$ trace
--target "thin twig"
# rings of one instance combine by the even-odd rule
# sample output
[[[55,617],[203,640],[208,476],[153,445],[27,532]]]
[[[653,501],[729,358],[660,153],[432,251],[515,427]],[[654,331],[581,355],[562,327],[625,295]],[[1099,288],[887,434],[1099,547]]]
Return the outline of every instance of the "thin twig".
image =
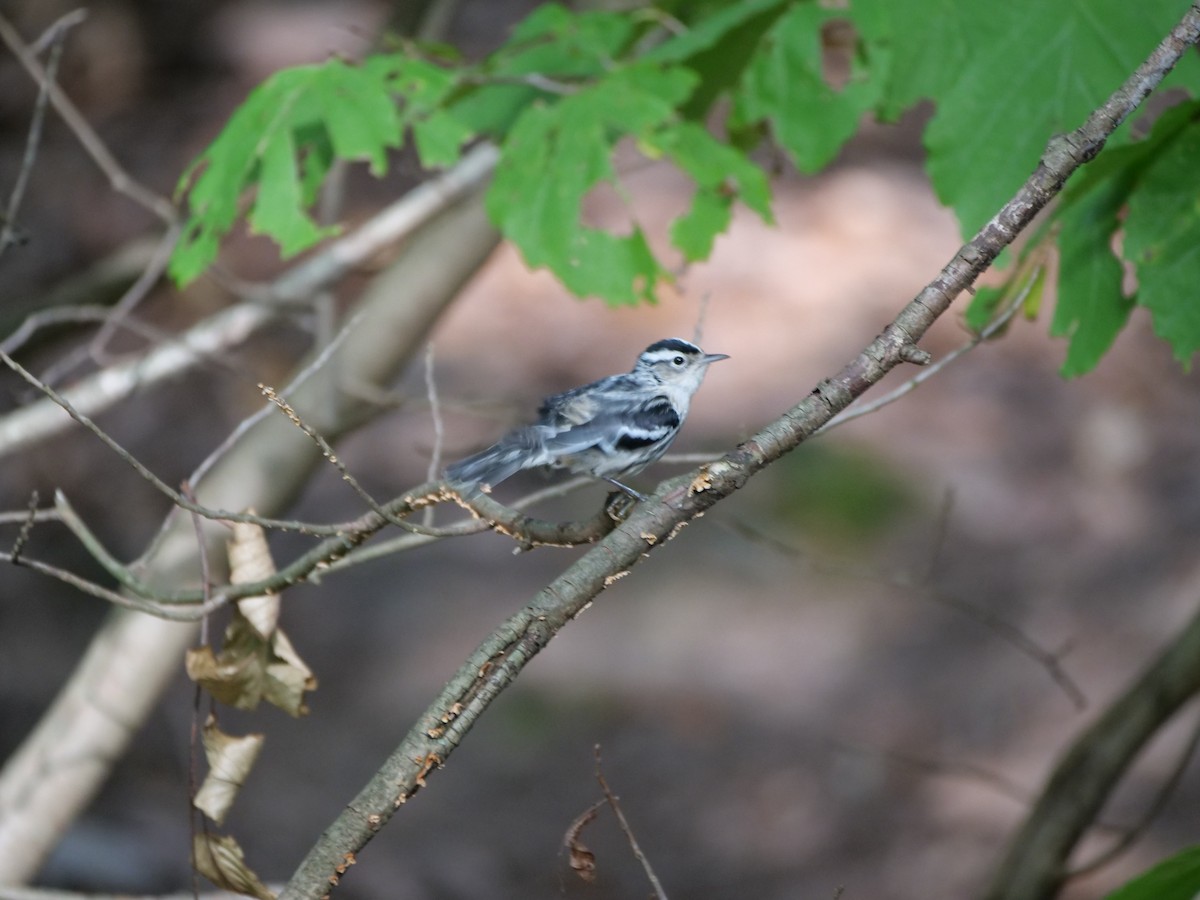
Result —
[[[108,311],[107,315],[101,320],[101,326],[86,346],[78,349],[76,353],[66,355],[42,373],[42,380],[49,384],[56,384],[83,361],[89,358],[101,366],[111,361],[106,359],[107,345],[117,331],[123,329],[144,334],[157,332],[160,336],[153,339],[168,342],[176,340],[175,336],[132,321],[129,314],[145,297],[158,282],[165,271],[172,251],[179,237],[180,229],[176,223],[169,226],[157,243],[148,265],[142,271],[134,282]]]
[[[233,598],[219,593],[206,605],[184,606],[156,601],[107,589],[68,570],[23,555],[17,560],[5,557],[10,562],[61,582],[86,595],[91,596],[117,607],[151,615],[157,618],[175,622],[197,622],[206,615],[227,604]]]
[[[29,384],[46,395],[58,405],[71,417],[96,436],[148,483],[182,509],[197,513],[208,519],[247,522],[281,530],[309,531],[316,533],[323,531],[336,531],[336,527],[310,526],[294,521],[270,519],[249,514],[223,510],[210,509],[193,503],[164,482],[139,460],[89,418],[81,413],[60,393],[33,375],[6,353],[0,350],[0,360]]]
[[[194,897],[199,895],[199,875],[195,852],[198,821],[201,828],[207,828],[207,824],[196,808],[195,801],[198,791],[199,762],[201,753],[202,731],[200,721],[203,698],[203,689],[200,681],[196,680],[193,686],[192,710],[190,726],[187,789],[187,804],[190,839],[189,847],[192,890]],[[197,541],[201,570],[201,578],[205,607],[210,602],[211,580],[207,545],[201,518],[194,512],[190,514]],[[204,646],[209,643],[209,617],[206,612],[200,620],[199,645]],[[190,484],[184,480],[180,490],[192,503],[197,501]]]
[[[454,168],[425,182],[379,212],[353,232],[330,243],[268,284],[235,283],[229,286],[247,301],[209,317],[193,326],[173,344],[159,347],[136,360],[111,366],[63,390],[63,394],[82,414],[96,415],[151,384],[174,377],[215,352],[241,342],[278,316],[283,305],[308,300],[313,293],[336,282],[385,248],[416,232],[436,215],[479,187],[495,166],[499,155],[495,145],[484,143],[467,153]],[[0,417],[0,455],[10,453],[55,434],[68,425],[54,409],[57,404],[48,399]],[[7,341],[1,349],[13,352]]]
[[[10,247],[21,242],[22,238],[17,222],[20,206],[35,164],[41,138],[49,92],[49,86],[55,82],[66,34],[69,28],[86,18],[85,10],[75,10],[56,21],[43,35],[37,43],[36,53],[46,46],[50,48],[45,70],[46,81],[40,83],[21,164],[0,225],[0,256]]]
[[[658,900],[669,900],[647,857],[642,850],[619,804],[618,799],[613,793],[604,776],[602,767],[601,746],[597,743],[594,748],[595,768],[595,776],[610,806],[613,811],[635,857],[641,865],[651,885]]]
[[[766,533],[742,519],[735,518],[718,524],[786,556],[801,560],[815,571],[842,577],[850,577],[916,592],[922,598],[954,610],[978,622],[1000,639],[1039,665],[1078,710],[1086,709],[1086,694],[1064,669],[1060,661],[1061,654],[1044,648],[1031,636],[1016,624],[989,610],[937,591],[928,582],[928,578],[918,581],[898,573],[888,574],[869,567],[836,561],[815,561],[797,547]]]
[[[999,315],[990,322],[987,326],[965,343],[930,365],[892,391],[870,402],[858,403],[833,418],[821,430],[825,433],[850,421],[871,414],[903,397],[977,347],[1003,331],[1021,308],[1037,281],[1044,263],[1039,261],[1037,270],[1024,281],[1021,288]]]
[[[274,389],[269,386],[260,384],[259,391],[286,416],[298,428],[317,445],[324,458],[337,469],[342,478],[368,506],[374,512],[389,523],[409,532],[436,537],[448,536],[442,530],[414,524],[397,515],[389,510],[372,496],[349,471],[328,441],[306,422],[287,401],[280,397]]]
[[[15,524],[22,524],[31,518],[37,523],[53,521],[59,521],[59,517],[56,511],[52,509],[38,509],[31,513],[28,509],[21,511],[8,511],[0,512],[0,525]]]
[[[7,18],[0,14],[0,38],[43,91],[47,92],[50,101],[77,139],[108,179],[112,188],[128,197],[167,223],[175,222],[178,214],[170,201],[138,182],[121,166],[78,109],[52,79],[35,57]]]
[[[442,417],[434,369],[434,346],[432,340],[426,344],[426,351],[424,357],[424,372],[427,400],[430,411],[434,435],[434,439],[427,471],[426,481],[436,481],[441,471],[441,460],[444,438],[444,425]],[[422,523],[427,529],[433,527],[435,507],[431,506],[424,511]]]
[[[19,563],[20,559],[37,519],[39,496],[35,489],[31,494],[25,519],[9,554],[9,560],[15,564]]]
[[[1027,808],[1033,799],[1029,790],[1001,772],[969,762],[935,759],[892,749],[884,749],[838,737],[828,737],[828,741],[835,747],[843,751],[875,757],[922,772],[939,777],[960,778],[975,782]]]
[[[159,281],[165,272],[182,230],[178,223],[172,223],[167,228],[154,250],[150,263],[134,283],[117,302],[114,306],[112,315],[89,343],[91,352],[98,362],[102,361],[108,343],[116,331],[129,315]]]
[[[495,529],[494,523],[482,518],[472,518],[439,528],[437,534],[409,534],[361,547],[324,567],[322,572],[333,572],[421,546],[446,537],[471,535]],[[580,476],[556,485],[533,492],[513,502],[510,507],[514,511],[521,511],[544,501],[568,495],[584,487],[596,485],[596,479],[586,476]]]

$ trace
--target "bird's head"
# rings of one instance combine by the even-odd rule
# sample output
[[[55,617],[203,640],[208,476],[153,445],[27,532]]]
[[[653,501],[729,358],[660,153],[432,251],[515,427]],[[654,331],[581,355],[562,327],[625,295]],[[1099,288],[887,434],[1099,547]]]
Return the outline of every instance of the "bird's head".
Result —
[[[668,338],[652,344],[641,354],[633,372],[649,375],[662,384],[675,386],[690,395],[698,388],[709,365],[714,362],[728,358],[727,354],[707,354],[691,342],[677,338]]]

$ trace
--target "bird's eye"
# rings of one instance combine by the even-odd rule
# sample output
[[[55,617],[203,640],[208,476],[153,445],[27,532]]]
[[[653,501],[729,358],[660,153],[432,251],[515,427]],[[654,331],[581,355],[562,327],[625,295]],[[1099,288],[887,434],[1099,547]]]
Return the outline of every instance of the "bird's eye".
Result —
[[[686,359],[682,356],[677,356],[672,359],[672,364],[677,367],[682,367],[685,363]]]

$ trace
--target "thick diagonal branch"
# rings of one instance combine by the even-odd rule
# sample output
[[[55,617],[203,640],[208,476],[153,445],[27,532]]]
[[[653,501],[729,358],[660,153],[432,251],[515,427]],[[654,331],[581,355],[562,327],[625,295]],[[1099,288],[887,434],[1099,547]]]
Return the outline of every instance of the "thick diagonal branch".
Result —
[[[357,852],[448,757],[490,703],[557,632],[612,583],[709,507],[738,490],[748,479],[805,440],[906,358],[930,326],[1060,190],[1071,173],[1098,154],[1113,131],[1132,113],[1200,34],[1199,3],[1122,87],[1075,132],[1052,139],[1038,167],[1017,193],[908,305],[878,337],[836,375],[820,383],[805,400],[718,461],[702,466],[691,475],[665,483],[650,501],[637,506],[631,516],[482,642],[363,790],[323,834],[280,895],[282,900],[324,897]]]

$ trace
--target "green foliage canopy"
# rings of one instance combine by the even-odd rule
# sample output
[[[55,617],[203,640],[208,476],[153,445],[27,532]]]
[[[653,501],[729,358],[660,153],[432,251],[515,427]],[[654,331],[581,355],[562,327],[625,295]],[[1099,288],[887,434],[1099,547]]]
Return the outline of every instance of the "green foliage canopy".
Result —
[[[312,246],[334,230],[317,224],[308,213],[334,159],[363,160],[379,175],[407,138],[427,168],[452,166],[470,140],[495,139],[502,153],[487,200],[489,214],[531,266],[549,268],[572,292],[616,303],[650,301],[669,272],[637,222],[620,234],[584,225],[581,205],[598,185],[621,185],[612,157],[619,142],[629,142],[648,158],[667,158],[695,183],[690,205],[670,227],[670,242],[688,262],[706,259],[739,201],[770,222],[769,182],[753,151],[771,140],[804,172],[827,166],[868,115],[890,122],[922,100],[935,107],[926,129],[927,171],[939,198],[956,212],[966,232],[975,231],[1023,183],[1052,135],[1075,127],[1133,71],[1187,8],[1183,0],[1131,4],[1118,0],[1063,5],[1020,0],[998,5],[980,0],[855,0],[843,5],[804,0],[753,0],[737,3],[667,1],[632,11],[574,13],[554,3],[538,7],[492,55],[468,64],[439,48],[409,46],[352,64],[339,60],[281,71],[256,89],[180,182],[190,213],[170,268],[180,284],[194,279],[215,259],[221,240],[243,215],[251,231],[273,237],[286,257]],[[1188,53],[1171,78],[1181,100],[1143,136],[1126,124],[1098,160],[1075,177],[1058,207],[1029,245],[1057,242],[1061,271],[1051,333],[1068,339],[1064,375],[1078,375],[1095,367],[1138,304],[1149,310],[1155,329],[1185,366],[1200,346],[1200,203],[1200,125],[1200,58]],[[967,321],[984,322],[995,292],[978,297]],[[1125,266],[1136,273],[1137,289],[1126,288]],[[844,70],[830,76],[835,55]]]

